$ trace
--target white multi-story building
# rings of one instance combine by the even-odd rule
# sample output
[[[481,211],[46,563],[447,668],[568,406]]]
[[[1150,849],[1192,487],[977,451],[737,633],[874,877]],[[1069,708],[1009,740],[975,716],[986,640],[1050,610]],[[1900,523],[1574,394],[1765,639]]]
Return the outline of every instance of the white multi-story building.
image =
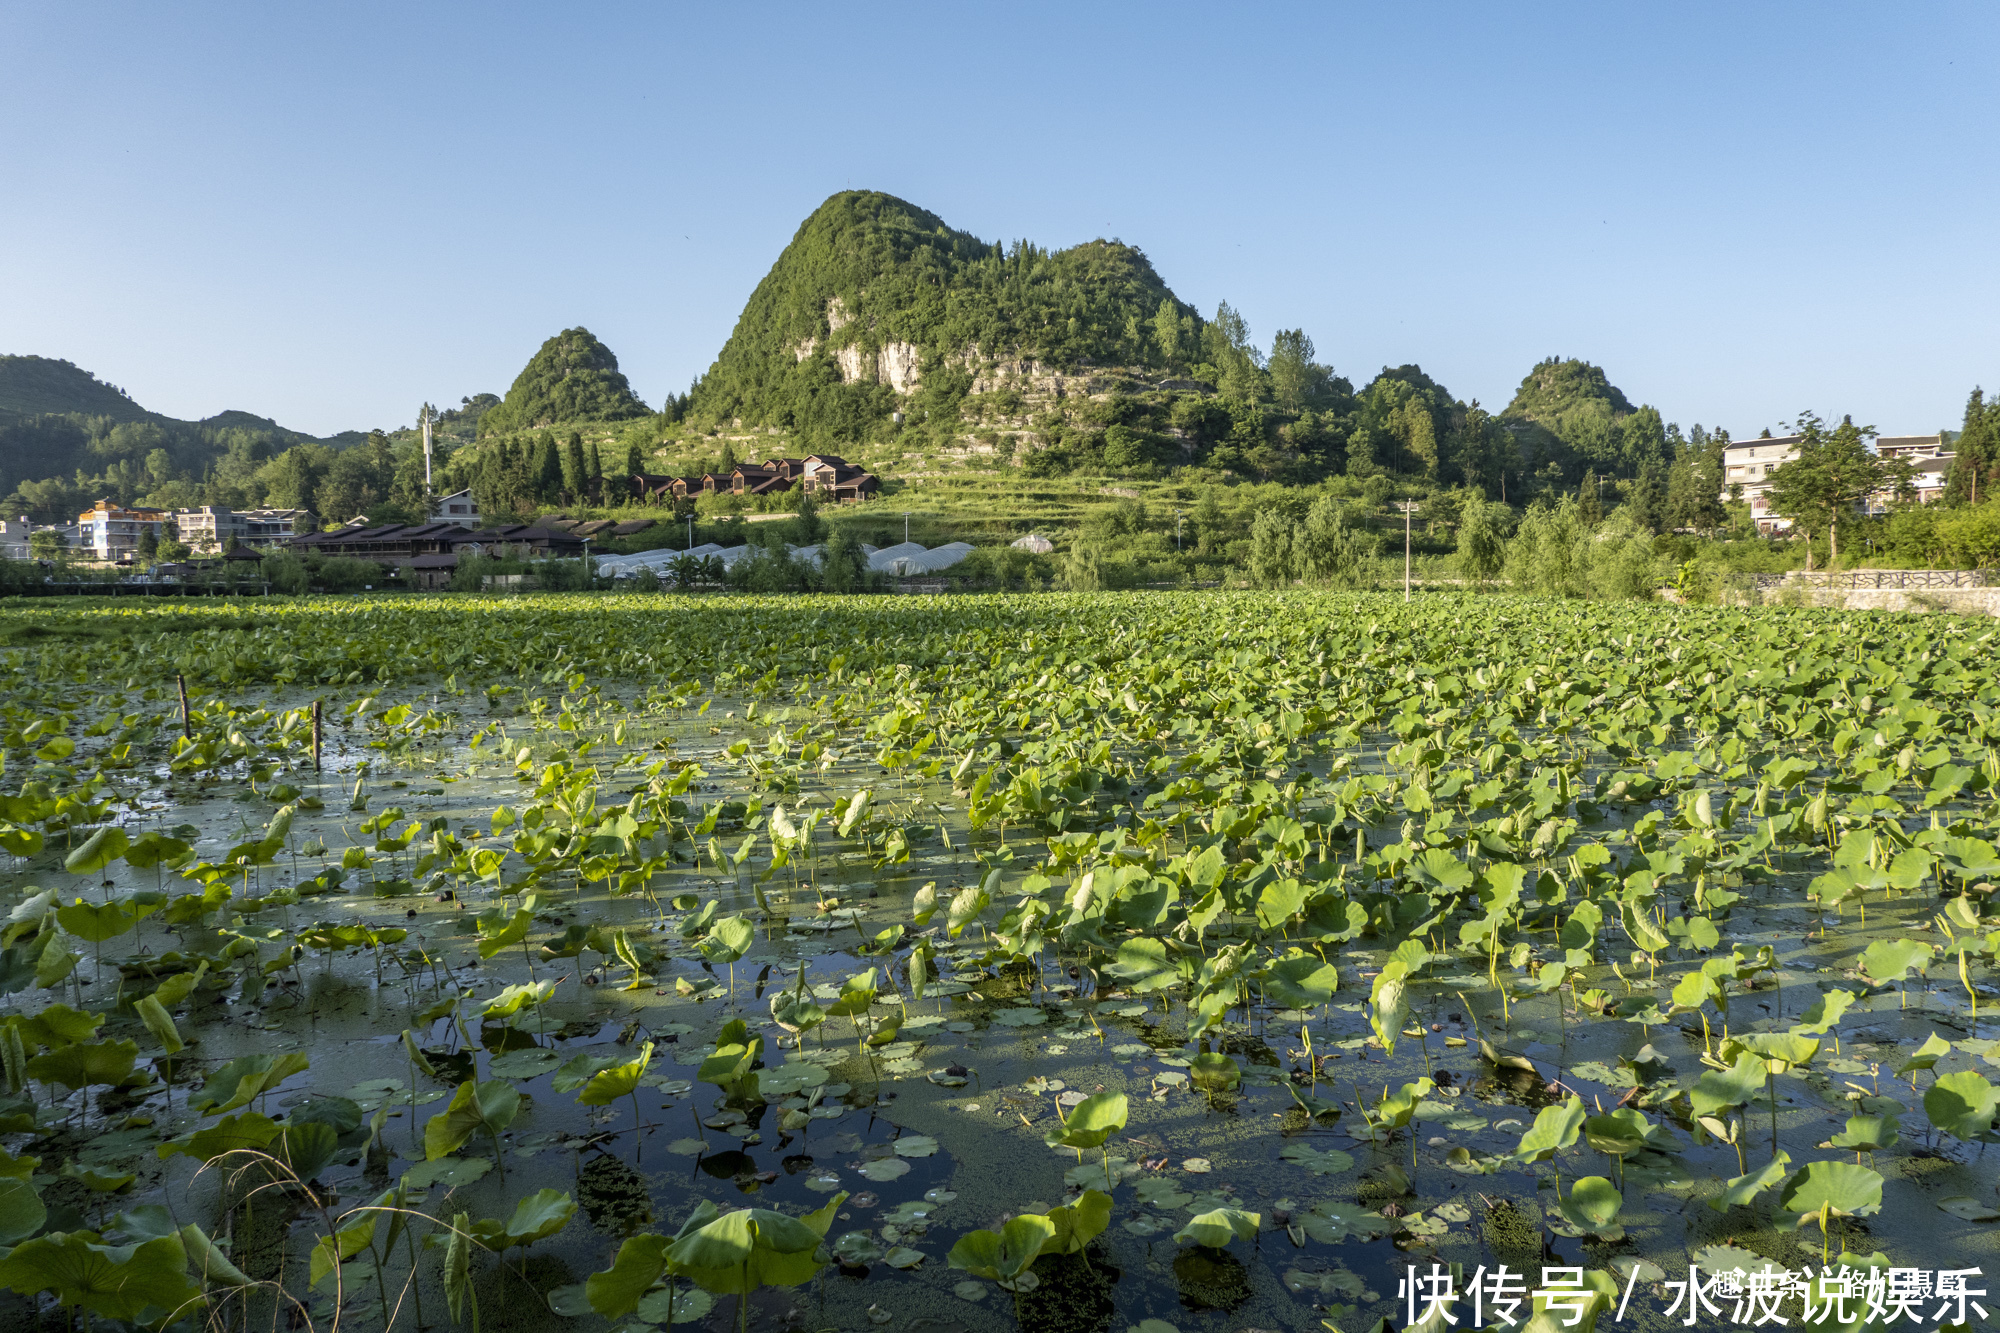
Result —
[[[1752,519],[1764,535],[1776,535],[1790,530],[1792,519],[1770,512],[1768,495],[1776,468],[1796,457],[1801,436],[1789,435],[1733,442],[1724,449],[1723,500],[1741,499],[1749,503]],[[1942,435],[1877,437],[1874,450],[1885,460],[1904,459],[1911,462],[1918,499],[1926,504],[1940,497],[1955,453],[1946,448]],[[1869,497],[1864,509],[1871,514],[1886,513],[1895,494],[1884,490]]]
[[[129,562],[136,554],[142,534],[150,531],[156,540],[162,536],[162,529],[168,517],[167,511],[147,508],[127,508],[102,499],[92,508],[79,515],[77,550],[100,561],[114,563]]]
[[[214,552],[222,549],[229,538],[234,538],[238,545],[258,547],[273,546],[316,530],[317,518],[311,511],[303,509],[262,509],[239,511],[217,506],[203,506],[198,508],[176,510],[173,515],[178,539],[197,552]]]
[[[1724,501],[1741,498],[1750,505],[1751,517],[1761,533],[1772,535],[1789,530],[1792,525],[1791,519],[1770,513],[1768,495],[1772,475],[1779,466],[1797,456],[1797,446],[1802,437],[1796,435],[1731,442],[1724,450],[1723,469]]]
[[[1942,496],[1955,455],[1941,435],[1877,437],[1876,452],[1885,460],[1904,459],[1910,463],[1917,499],[1923,503],[1931,503]],[[1870,514],[1885,513],[1894,497],[1892,492],[1882,492],[1870,497],[1867,508]]]

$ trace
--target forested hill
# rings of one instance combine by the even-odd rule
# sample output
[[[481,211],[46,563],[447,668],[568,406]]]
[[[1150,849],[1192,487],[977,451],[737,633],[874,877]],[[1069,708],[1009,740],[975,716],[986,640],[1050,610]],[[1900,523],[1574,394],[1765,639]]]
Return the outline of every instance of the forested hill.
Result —
[[[563,423],[625,420],[650,415],[650,410],[633,392],[612,351],[586,329],[577,326],[548,339],[519,374],[502,402],[482,413],[477,426],[481,435],[500,434]]]
[[[1499,420],[1513,431],[1528,471],[1553,460],[1572,473],[1579,464],[1600,474],[1636,476],[1650,468],[1663,470],[1675,460],[1660,413],[1649,406],[1636,408],[1598,366],[1576,359],[1547,358],[1528,372]]]
[[[367,438],[359,431],[321,440],[245,410],[228,410],[199,421],[181,420],[148,410],[122,390],[68,361],[33,355],[0,355],[0,491],[7,515],[30,513],[39,521],[58,520],[103,497],[128,504],[150,496],[164,504],[204,503],[217,478],[251,473],[294,447],[340,448]],[[256,492],[254,487],[224,485],[214,491],[222,504]]]
[[[1096,240],[1054,252],[1020,241],[1007,247],[955,229],[930,212],[880,192],[852,191],[834,195],[809,216],[750,297],[728,343],[692,391],[688,412],[697,419],[775,425],[817,437],[851,439],[893,410],[893,394],[951,366],[967,374],[979,359],[1027,358],[1061,370],[1088,365],[1169,367],[1198,347],[1200,321],[1193,308],[1176,299],[1141,251],[1116,241]]]
[[[70,362],[33,355],[0,355],[0,425],[25,417],[54,413],[77,413],[128,421],[147,419],[153,416],[121,390]]]

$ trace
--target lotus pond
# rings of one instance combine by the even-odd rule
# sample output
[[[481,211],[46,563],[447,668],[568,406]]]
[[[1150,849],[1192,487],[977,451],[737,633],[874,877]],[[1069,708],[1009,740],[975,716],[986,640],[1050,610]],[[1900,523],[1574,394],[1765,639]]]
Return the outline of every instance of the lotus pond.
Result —
[[[1472,1327],[1475,1274],[1524,1273],[1521,1327],[1684,1327],[1664,1312],[1686,1272],[1999,1268],[1996,1119],[2000,683],[1987,622],[1850,613],[1552,604],[1488,597],[1108,594],[986,598],[688,599],[635,595],[144,606],[16,603],[0,613],[0,1073],[0,1327],[564,1330],[1237,1331],[1409,1327],[1404,1272],[1449,1275],[1462,1299],[1423,1310],[1422,1328]],[[1546,1265],[1579,1269],[1574,1293],[1536,1296]]]

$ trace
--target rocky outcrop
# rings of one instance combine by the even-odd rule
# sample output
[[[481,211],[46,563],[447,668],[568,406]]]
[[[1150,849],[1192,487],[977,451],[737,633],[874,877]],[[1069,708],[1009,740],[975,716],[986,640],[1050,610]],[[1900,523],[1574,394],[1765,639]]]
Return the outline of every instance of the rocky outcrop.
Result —
[[[832,355],[843,382],[884,383],[901,396],[913,393],[921,384],[921,350],[913,344],[893,341],[874,353],[855,343],[835,349]]]

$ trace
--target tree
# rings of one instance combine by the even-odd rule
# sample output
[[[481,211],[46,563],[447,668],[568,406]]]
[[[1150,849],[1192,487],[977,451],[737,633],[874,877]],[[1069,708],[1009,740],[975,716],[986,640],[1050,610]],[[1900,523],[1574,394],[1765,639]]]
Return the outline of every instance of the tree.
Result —
[[[1163,298],[1153,319],[1153,337],[1162,360],[1169,365],[1177,364],[1181,359],[1179,337],[1181,317],[1172,298]]]
[[[1499,573],[1505,562],[1504,527],[1507,509],[1503,506],[1474,497],[1468,499],[1461,512],[1457,543],[1461,574],[1467,578],[1483,581],[1493,578]]]
[[[1600,495],[1601,483],[1595,469],[1588,469],[1579,487],[1577,502],[1577,520],[1586,529],[1594,529],[1603,519]]]
[[[159,540],[154,528],[150,524],[142,529],[137,544],[137,558],[149,564],[156,560],[159,547]]]
[[[1453,459],[1465,485],[1485,493],[1492,468],[1492,447],[1497,428],[1475,398],[1469,405],[1457,431],[1453,451]]]
[[[1196,548],[1200,553],[1209,554],[1218,551],[1225,542],[1226,517],[1214,490],[1204,489],[1190,516],[1190,522],[1196,536]]]
[[[59,530],[45,529],[31,532],[28,544],[31,559],[61,563],[67,557],[69,544],[66,534]]]
[[[580,433],[572,432],[563,450],[561,463],[562,489],[570,498],[570,504],[582,504],[587,494],[588,480],[587,468]]]
[[[1314,397],[1318,381],[1324,378],[1324,373],[1313,361],[1316,349],[1302,329],[1279,330],[1275,337],[1268,365],[1274,395],[1280,405],[1291,411],[1301,411]]]
[[[1362,581],[1366,561],[1375,554],[1378,545],[1374,534],[1358,532],[1348,527],[1341,502],[1328,493],[1315,500],[1304,521],[1294,527],[1291,540],[1293,563],[1303,577],[1341,587],[1354,587]]]
[[[625,470],[628,475],[638,475],[645,472],[643,451],[638,441],[634,440],[627,443],[625,458]]]
[[[1711,532],[1725,525],[1728,516],[1723,503],[1724,451],[1730,442],[1727,431],[1719,431],[1711,436],[1698,422],[1683,441],[1675,430],[1670,436],[1675,450],[1667,481],[1666,512],[1669,527]]]
[[[1975,388],[1969,396],[1960,433],[1954,443],[1955,454],[1942,499],[1949,505],[1977,504],[2000,495],[2000,397],[1988,402],[1980,388]]]
[[[1346,470],[1348,475],[1358,478],[1364,478],[1374,475],[1378,470],[1373,435],[1366,426],[1356,428],[1348,438],[1346,450]]]
[[[1287,585],[1295,579],[1297,566],[1294,549],[1294,522],[1281,509],[1264,509],[1252,525],[1249,567],[1253,581],[1260,586],[1275,587]]]
[[[1801,414],[1794,428],[1801,438],[1794,457],[1779,466],[1772,475],[1768,501],[1773,512],[1789,517],[1804,530],[1808,541],[1808,569],[1811,563],[1810,540],[1813,531],[1823,529],[1828,533],[1830,561],[1838,560],[1838,529],[1841,516],[1853,512],[1883,485],[1883,462],[1867,445],[1876,432],[1872,426],[1858,428],[1849,416],[1830,432],[1820,418],[1808,411]]]
[[[550,434],[544,432],[537,439],[532,456],[530,475],[531,483],[524,498],[535,505],[558,503],[563,485],[563,468],[562,451]]]
[[[1664,467],[1657,457],[1648,457],[1640,464],[1638,476],[1630,489],[1626,503],[1635,526],[1648,534],[1657,533],[1667,526],[1667,487]]]

